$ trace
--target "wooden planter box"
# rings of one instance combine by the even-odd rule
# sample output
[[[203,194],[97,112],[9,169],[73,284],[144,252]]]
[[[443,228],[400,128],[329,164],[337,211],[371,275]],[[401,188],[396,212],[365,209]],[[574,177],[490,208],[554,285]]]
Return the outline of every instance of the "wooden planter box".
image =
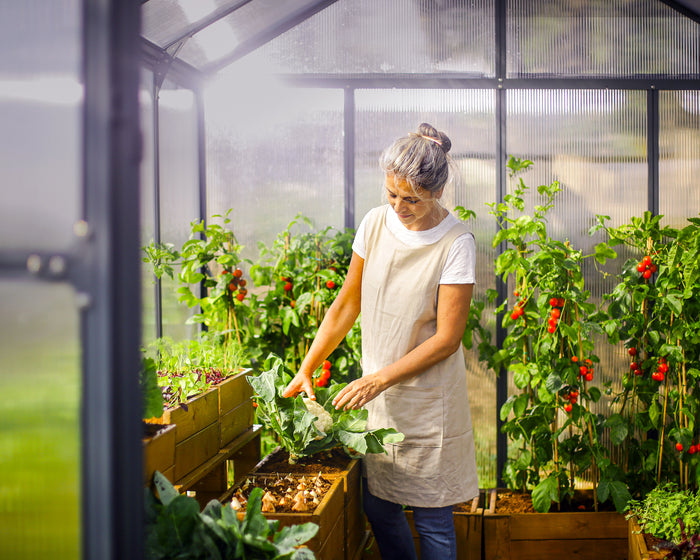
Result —
[[[628,560],[654,560],[663,559],[666,555],[668,551],[661,552],[648,549],[643,533],[635,518],[628,519]]]
[[[251,368],[227,378],[223,382],[216,386],[219,394],[219,449],[223,449],[240,435],[245,432],[253,425],[254,411],[252,397],[253,393],[252,388],[245,377],[252,372]]]
[[[320,472],[325,478],[332,480],[337,478],[342,481],[341,489],[343,494],[344,514],[343,525],[345,560],[354,560],[360,556],[363,545],[367,539],[366,530],[366,522],[362,508],[361,491],[361,460],[348,457],[346,463],[340,468],[324,469],[323,460],[320,458]],[[290,471],[282,470],[282,465],[277,465],[274,471],[268,467],[272,459],[279,459],[284,453],[282,449],[278,447],[258,464],[253,470],[254,475],[269,472],[284,473],[288,472],[297,474],[293,465],[286,465]],[[318,470],[310,474],[318,474]]]
[[[495,500],[496,492],[492,491],[489,507],[483,514],[483,537],[484,557],[490,560],[559,560],[563,558],[582,560],[626,560],[628,551],[627,534],[627,522],[622,514],[614,512],[588,512],[500,514],[495,513]]]
[[[152,481],[154,472],[158,470],[172,483],[174,482],[175,464],[175,455],[176,425],[164,425],[155,435],[143,438],[143,451],[144,485],[150,485]]]
[[[305,544],[313,551],[317,560],[345,560],[344,504],[343,489],[343,479],[337,476],[319,504],[313,512],[307,513],[264,513],[266,518],[279,521],[280,527],[313,522],[320,526],[316,536]],[[263,480],[271,475],[258,475],[252,474],[246,478],[255,481],[256,476]],[[245,512],[239,512],[238,516],[242,520]]]
[[[469,506],[469,511],[455,511],[453,514],[457,544],[457,560],[481,560],[482,556],[482,534],[483,508],[479,507],[479,497],[476,497]],[[413,516],[413,511],[406,509],[406,516],[412,531],[414,543],[419,560],[420,560],[420,550],[419,537],[416,531]]]
[[[250,369],[227,378],[221,383],[200,394],[193,397],[186,402],[187,410],[181,406],[166,409],[160,418],[148,420],[153,423],[177,425],[174,479],[176,485],[194,471],[209,461],[251,427],[253,421],[252,390],[244,376],[250,372]]]

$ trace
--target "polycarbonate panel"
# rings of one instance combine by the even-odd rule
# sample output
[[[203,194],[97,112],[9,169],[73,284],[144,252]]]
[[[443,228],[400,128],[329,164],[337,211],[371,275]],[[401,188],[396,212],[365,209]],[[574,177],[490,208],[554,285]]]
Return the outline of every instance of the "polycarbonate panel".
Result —
[[[80,206],[81,159],[81,113],[82,87],[79,81],[81,65],[80,47],[82,7],[78,0],[45,0],[34,2],[0,2],[0,51],[6,54],[0,58],[0,124],[0,180],[4,200],[0,207],[0,249],[65,250],[73,240],[73,226],[79,216]]]
[[[468,3],[442,2],[407,2],[403,0],[340,0],[277,38],[250,55],[258,65],[272,66],[275,71],[298,73],[442,73],[457,72],[477,76],[493,76],[495,72],[494,0],[474,0]]]
[[[241,44],[261,34],[267,34],[279,27],[295,24],[296,20],[307,10],[312,9],[319,4],[319,0],[286,0],[282,3],[277,0],[253,0],[220,20],[197,33],[185,44],[179,55],[185,61],[196,66],[201,66],[209,62],[216,62],[225,57]]]
[[[675,227],[684,227],[687,223],[686,219],[700,215],[700,189],[699,185],[700,169],[700,91],[675,91],[673,92],[659,92],[659,105],[660,109],[659,130],[660,159],[659,164],[659,213],[665,216],[663,223]]]
[[[172,243],[178,250],[189,238],[192,221],[199,220],[199,199],[198,136],[195,98],[192,90],[180,89],[161,89],[158,96],[159,124],[159,174],[161,241],[165,243]],[[196,327],[186,324],[187,319],[194,313],[184,304],[179,302],[176,291],[179,287],[176,268],[175,280],[162,276],[162,312],[163,334],[178,340],[192,337]]]
[[[518,157],[533,160],[534,166],[522,176],[529,189],[526,212],[532,216],[533,205],[543,202],[536,191],[536,186],[558,180],[563,190],[555,198],[554,207],[547,215],[548,234],[555,239],[569,242],[586,255],[592,254],[596,244],[607,239],[602,232],[590,237],[587,230],[596,223],[596,214],[611,216],[610,226],[618,226],[628,222],[632,216],[640,216],[647,208],[646,109],[646,92],[599,90],[524,90],[507,92],[507,152]],[[629,255],[622,246],[618,246],[619,259],[605,266],[597,265],[593,258],[584,259],[583,270],[586,287],[591,293],[591,303],[600,304],[604,293],[610,292],[616,283],[614,276]],[[612,348],[601,335],[597,340],[596,351],[601,360],[593,383],[603,390],[603,383],[610,380],[617,391],[622,374],[628,370],[628,358],[621,348]],[[605,396],[593,409],[600,412],[606,411],[609,404]],[[509,182],[508,191],[512,192],[513,185]],[[612,274],[605,278],[603,271]],[[515,288],[511,284],[509,294]],[[511,382],[510,392],[515,390]]]
[[[155,219],[154,215],[155,195],[154,127],[153,73],[143,70],[141,74],[141,80],[139,92],[140,118],[140,123],[142,142],[142,153],[140,175],[141,246],[145,246],[154,239],[154,233]],[[152,266],[147,263],[142,263],[142,338],[145,344],[155,339],[156,335],[155,320],[155,279]]]
[[[420,123],[427,122],[446,133],[452,142],[451,156],[459,172],[460,179],[445,191],[442,202],[451,212],[457,204],[475,211],[478,217],[468,223],[476,238],[477,256],[475,299],[483,299],[486,290],[495,287],[493,264],[495,256],[491,243],[495,231],[495,223],[485,204],[496,200],[495,150],[496,146],[495,92],[483,90],[357,90],[356,95],[356,219],[357,225],[367,211],[386,202],[383,193],[384,176],[378,162],[382,150],[397,138],[416,131]],[[467,354],[469,397],[475,434],[480,487],[495,486],[496,448],[496,400],[495,375],[478,362],[478,352],[472,349]],[[495,321],[491,326],[495,334]]]
[[[80,360],[79,317],[74,292],[68,286],[0,280],[0,388],[3,400],[0,409],[0,558],[31,560],[73,560],[80,557],[81,542],[80,519],[81,490],[80,485]]]
[[[585,2],[563,2],[555,0],[507,0],[507,76],[514,77],[531,74],[562,76],[600,76],[627,77],[652,74],[673,75],[697,75],[700,71],[700,25],[657,0],[593,0]]]
[[[149,0],[142,4],[142,34],[145,38],[162,47],[168,47],[180,38],[187,35],[188,31],[207,22],[210,18],[223,13],[241,4],[243,0]],[[253,0],[253,4],[257,3]]]
[[[225,80],[212,84],[205,93],[208,156],[207,160],[208,214],[224,213],[231,208],[232,227],[240,243],[245,246],[244,256],[257,259],[259,241],[269,245],[299,213],[311,219],[318,230],[330,226],[341,230],[344,225],[343,111],[343,92],[338,90],[286,88],[272,79],[263,80],[244,75],[235,88]]]

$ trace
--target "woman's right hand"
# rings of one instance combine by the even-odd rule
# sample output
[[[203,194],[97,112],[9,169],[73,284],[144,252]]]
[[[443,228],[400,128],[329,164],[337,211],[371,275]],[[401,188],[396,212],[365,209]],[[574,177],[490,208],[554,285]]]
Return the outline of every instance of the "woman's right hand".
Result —
[[[302,392],[304,392],[311,400],[315,400],[315,396],[312,385],[312,375],[298,372],[282,393],[282,397],[286,398],[289,397],[293,397]]]

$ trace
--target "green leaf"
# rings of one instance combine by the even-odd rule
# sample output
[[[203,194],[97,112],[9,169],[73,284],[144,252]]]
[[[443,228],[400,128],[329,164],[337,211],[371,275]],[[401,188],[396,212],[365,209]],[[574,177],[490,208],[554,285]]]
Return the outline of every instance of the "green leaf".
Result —
[[[610,427],[610,434],[611,442],[615,445],[622,445],[628,434],[628,429],[627,424],[623,417],[618,413],[617,413],[610,416],[605,422],[605,426]]]
[[[555,372],[551,372],[547,378],[545,384],[546,389],[553,394],[558,392],[563,385],[561,377]]]
[[[532,491],[532,500],[534,509],[538,512],[545,513],[550,509],[552,502],[559,502],[559,488],[557,476],[551,476],[542,480]]]
[[[596,245],[595,250],[595,259],[601,264],[605,264],[608,259],[614,259],[617,257],[617,253],[606,243],[603,242]]]

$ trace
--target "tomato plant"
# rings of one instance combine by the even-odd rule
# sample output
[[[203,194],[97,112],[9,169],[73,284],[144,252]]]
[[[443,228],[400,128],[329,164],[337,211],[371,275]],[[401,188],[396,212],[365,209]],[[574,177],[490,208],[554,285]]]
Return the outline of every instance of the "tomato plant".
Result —
[[[629,223],[616,228],[606,226],[607,217],[601,216],[595,229],[604,229],[609,235],[611,245],[625,245],[635,254],[624,263],[615,289],[606,296],[607,314],[602,323],[611,343],[626,345],[631,360],[629,371],[623,371],[621,388],[614,397],[619,410],[607,420],[628,436],[622,441],[630,482],[642,494],[662,482],[675,482],[683,488],[698,487],[700,471],[694,445],[699,431],[695,421],[700,413],[700,368],[700,264],[697,257],[700,251],[700,218],[690,218],[686,226],[680,229],[661,225],[662,216],[654,216],[648,212],[641,217],[633,217]]]
[[[329,227],[316,232],[307,218],[298,215],[277,237],[270,247],[259,243],[260,257],[250,270],[253,281],[257,288],[250,301],[251,316],[247,326],[249,333],[247,341],[252,357],[259,361],[271,353],[283,357],[287,367],[294,369],[299,367],[315,336],[326,311],[333,301],[346,276],[352,253],[353,231],[336,231]],[[329,358],[333,363],[333,379],[337,382],[348,382],[360,376],[359,362],[361,343],[358,322]]]
[[[536,188],[543,202],[535,206],[532,215],[525,214],[527,186],[521,176],[533,163],[529,161],[511,157],[507,165],[513,188],[503,202],[489,205],[500,229],[492,241],[494,247],[504,244],[504,249],[496,259],[495,270],[505,283],[514,287],[512,298],[497,302],[498,293],[491,289],[486,296],[494,303],[506,334],[500,349],[492,344],[483,327],[475,327],[480,339],[479,356],[496,372],[509,371],[517,391],[501,406],[500,417],[513,449],[504,469],[503,478],[509,488],[532,489],[533,504],[538,511],[548,511],[554,502],[558,503],[573,496],[575,478],[590,470],[596,491],[593,495],[603,501],[611,497],[617,509],[622,510],[630,496],[619,469],[610,459],[610,454],[601,441],[602,419],[591,411],[591,404],[601,399],[601,392],[594,382],[599,359],[595,354],[594,338],[602,332],[597,319],[599,310],[590,300],[581,269],[584,259],[593,258],[602,263],[616,256],[615,251],[605,244],[598,245],[592,255],[584,255],[567,241],[555,240],[548,235],[546,215],[553,208],[555,196],[561,189],[557,181]],[[480,318],[485,305],[478,303],[474,306],[476,316]],[[470,319],[470,327],[474,327],[474,319]]]

